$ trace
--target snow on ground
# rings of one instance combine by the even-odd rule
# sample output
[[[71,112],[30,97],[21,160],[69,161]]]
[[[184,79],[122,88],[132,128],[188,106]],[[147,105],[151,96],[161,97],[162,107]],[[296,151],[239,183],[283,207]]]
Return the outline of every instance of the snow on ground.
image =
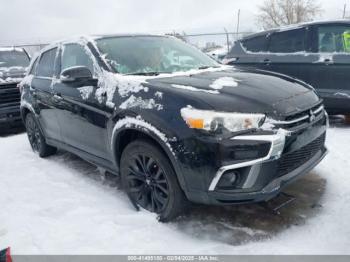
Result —
[[[111,178],[102,179],[95,167],[66,152],[61,152],[47,159],[41,159],[32,153],[25,134],[14,135],[0,138],[0,249],[11,245],[13,254],[196,254],[200,253],[211,254],[330,254],[350,253],[349,247],[350,243],[350,179],[349,170],[350,128],[334,122],[329,130],[327,144],[331,152],[324,161],[311,173],[290,186],[286,191],[296,196],[297,200],[282,209],[279,215],[273,213],[265,206],[259,204],[230,207],[218,207],[194,206],[188,214],[172,223],[164,224],[157,222],[156,216],[145,211],[136,212],[122,191],[118,189],[118,182]]]

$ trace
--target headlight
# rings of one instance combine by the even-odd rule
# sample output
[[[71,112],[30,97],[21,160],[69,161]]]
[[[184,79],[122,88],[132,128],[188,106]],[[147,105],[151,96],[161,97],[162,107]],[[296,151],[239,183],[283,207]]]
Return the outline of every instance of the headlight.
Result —
[[[249,129],[258,128],[263,124],[265,120],[265,114],[245,113],[234,113],[218,112],[206,110],[200,110],[194,109],[190,107],[186,107],[181,109],[181,115],[182,117],[190,128],[199,129],[210,131],[215,131],[220,128],[224,128],[231,132],[235,132]]]

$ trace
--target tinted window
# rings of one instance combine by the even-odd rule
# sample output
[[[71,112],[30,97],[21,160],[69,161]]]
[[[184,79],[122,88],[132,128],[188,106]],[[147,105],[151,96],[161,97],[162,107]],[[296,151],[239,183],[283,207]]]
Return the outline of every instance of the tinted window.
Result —
[[[267,36],[265,35],[261,36],[254,37],[243,41],[242,40],[243,47],[249,51],[252,52],[263,52],[267,51]]]
[[[320,26],[318,29],[318,51],[321,52],[343,52],[350,53],[350,26],[342,25],[336,26],[338,25],[333,25],[335,26]]]
[[[65,69],[70,67],[77,66],[84,66],[90,69],[90,70],[93,75],[94,71],[93,62],[89,55],[87,53],[83,46],[76,44],[68,44],[64,46],[62,57],[61,66],[61,72]]]
[[[16,67],[14,66],[27,67],[29,64],[29,59],[26,53],[22,51],[17,50],[13,49],[15,50],[0,50],[0,67]]]
[[[36,75],[44,77],[53,77],[55,70],[55,60],[56,56],[57,48],[55,48],[48,51],[44,52],[41,56],[39,63],[36,70]]]
[[[272,34],[270,39],[269,50],[270,52],[279,53],[290,53],[304,51],[306,50],[306,44],[305,46],[306,38],[306,33],[305,35],[306,30],[303,28],[301,29],[291,30],[283,32],[274,33]]]

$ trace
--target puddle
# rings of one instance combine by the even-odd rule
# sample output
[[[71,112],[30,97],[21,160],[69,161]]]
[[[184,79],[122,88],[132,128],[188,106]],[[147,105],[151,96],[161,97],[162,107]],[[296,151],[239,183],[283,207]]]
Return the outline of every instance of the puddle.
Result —
[[[292,226],[298,226],[303,225],[309,218],[318,214],[322,209],[320,201],[325,191],[326,184],[326,180],[314,173],[310,173],[287,187],[283,192],[292,195],[297,198],[293,202],[281,208],[278,213],[274,212],[271,208],[276,206],[276,203],[283,202],[281,198],[286,197],[279,196],[265,204],[258,203],[256,204],[229,206],[222,207],[218,206],[194,206],[187,215],[179,219],[176,223],[178,228],[185,233],[203,239],[203,238],[223,242],[232,245],[240,245],[252,241],[258,241],[270,238]]]

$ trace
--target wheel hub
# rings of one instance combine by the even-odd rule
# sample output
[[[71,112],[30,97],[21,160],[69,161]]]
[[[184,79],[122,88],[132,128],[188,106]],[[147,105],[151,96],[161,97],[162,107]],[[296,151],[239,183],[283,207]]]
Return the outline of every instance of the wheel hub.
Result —
[[[132,197],[138,205],[152,212],[160,213],[165,207],[168,201],[169,194],[169,190],[168,183],[163,170],[159,164],[153,158],[143,154],[139,154],[131,159],[128,164],[128,169],[129,171],[127,176],[128,182],[129,191]]]

